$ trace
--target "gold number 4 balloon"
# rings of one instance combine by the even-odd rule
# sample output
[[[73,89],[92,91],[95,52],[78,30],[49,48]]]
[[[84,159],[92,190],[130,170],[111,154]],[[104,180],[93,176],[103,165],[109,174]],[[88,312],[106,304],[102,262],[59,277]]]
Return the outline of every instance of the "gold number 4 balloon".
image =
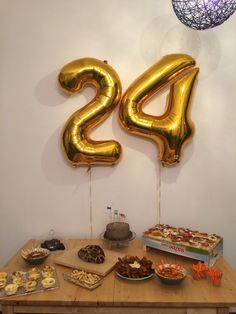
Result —
[[[199,69],[195,68],[185,72],[194,67],[195,63],[194,59],[187,55],[183,54],[173,54],[166,56],[147,70],[133,82],[124,95],[121,102],[120,111],[120,120],[124,128],[131,133],[147,137],[153,140],[159,145],[160,159],[163,165],[172,165],[179,162],[184,145],[188,142],[193,135],[194,131],[194,126],[189,116],[190,108],[190,98]],[[164,114],[160,116],[149,115],[143,112],[142,107],[152,96],[166,86],[166,85],[172,82],[170,90],[169,101],[167,108]],[[176,77],[184,72],[186,73],[176,80]]]
[[[194,131],[194,126],[189,116],[190,108],[190,100],[195,80],[197,76],[199,69],[194,67],[195,63],[194,59],[187,55],[183,54],[172,54],[164,57],[145,72],[133,82],[124,95],[121,102],[119,115],[122,126],[129,132],[135,134],[147,137],[155,141],[159,145],[160,155],[160,159],[163,165],[172,165],[178,163],[180,160],[183,148],[193,135]],[[119,143],[115,141],[94,141],[88,137],[91,129],[110,115],[113,110],[120,100],[121,96],[121,84],[117,73],[108,65],[101,61],[91,58],[84,58],[72,62],[63,67],[59,75],[59,82],[61,86],[65,91],[73,94],[79,92],[82,87],[87,83],[91,83],[97,87],[97,93],[94,99],[88,104],[81,109],[75,112],[68,120],[64,128],[62,139],[63,148],[67,158],[72,165],[88,164],[86,165],[101,164],[114,164],[118,162],[121,154],[121,147]],[[171,83],[169,102],[166,110],[164,114],[160,116],[149,115],[143,112],[142,108],[149,98]]]
[[[93,84],[97,89],[97,93],[93,100],[82,108],[74,113],[69,119],[65,125],[62,137],[62,141],[63,147],[67,160],[74,166],[82,164],[90,165],[97,164],[114,164],[119,160],[121,153],[121,145],[117,142],[113,140],[105,141],[95,141],[89,138],[89,134],[91,129],[108,117],[119,102],[121,97],[121,84],[118,75],[113,68],[104,62],[91,58],[84,58],[72,62],[64,66],[60,72],[58,79],[63,90],[71,94],[78,93],[85,84]]]

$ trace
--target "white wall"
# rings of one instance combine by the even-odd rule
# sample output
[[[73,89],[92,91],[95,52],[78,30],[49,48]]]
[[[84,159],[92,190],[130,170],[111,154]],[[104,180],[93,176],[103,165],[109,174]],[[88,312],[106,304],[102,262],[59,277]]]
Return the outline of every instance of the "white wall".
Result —
[[[218,233],[224,237],[224,254],[236,270],[235,231],[236,216],[235,205],[236,148],[235,144],[236,118],[235,92],[236,68],[235,54],[236,48],[236,16],[232,16],[225,24],[212,30],[199,32],[187,28],[178,22],[171,8],[171,1],[161,0],[88,0],[84,1],[74,0],[1,0],[0,25],[0,66],[0,139],[1,143],[0,166],[0,265],[4,264],[20,245],[30,238],[46,238],[50,229],[54,229],[60,238],[73,237],[77,238],[97,236],[103,231],[106,222],[105,209],[107,205],[126,213],[133,230],[140,236],[144,230],[160,221],[178,226],[197,228],[203,231]],[[57,76],[62,66],[75,59],[88,56],[107,61],[119,72],[124,91],[135,78],[164,55],[173,52],[185,52],[195,57],[201,70],[195,95],[191,114],[196,126],[196,133],[191,144],[186,147],[181,165],[174,168],[162,168],[157,157],[158,151],[155,145],[146,139],[128,134],[119,126],[117,111],[92,133],[94,139],[114,138],[123,145],[123,157],[119,164],[113,167],[94,167],[89,173],[85,167],[73,169],[65,162],[60,147],[60,136],[62,128],[67,119],[77,108],[81,108],[94,94],[93,89],[87,89],[77,96],[70,99],[59,91],[57,84]],[[165,99],[163,95],[150,103],[144,110],[158,114],[164,107]]]

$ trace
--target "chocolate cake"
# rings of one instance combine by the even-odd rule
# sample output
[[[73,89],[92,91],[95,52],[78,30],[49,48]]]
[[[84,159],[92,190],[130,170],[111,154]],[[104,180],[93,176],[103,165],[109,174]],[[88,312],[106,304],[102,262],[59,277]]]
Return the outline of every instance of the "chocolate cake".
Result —
[[[105,259],[105,254],[103,250],[100,246],[96,245],[88,245],[85,247],[81,248],[78,252],[78,257],[84,261],[90,263],[94,263],[99,264],[104,263]]]
[[[110,223],[106,226],[106,230],[104,234],[104,238],[114,241],[122,241],[130,239],[132,236],[132,232],[130,231],[130,227],[128,223],[122,222],[111,222],[113,223]]]
[[[51,251],[61,250],[65,250],[65,246],[64,245],[60,240],[56,239],[53,239],[49,240],[45,240],[42,244],[41,242],[41,247],[44,248],[45,248]]]

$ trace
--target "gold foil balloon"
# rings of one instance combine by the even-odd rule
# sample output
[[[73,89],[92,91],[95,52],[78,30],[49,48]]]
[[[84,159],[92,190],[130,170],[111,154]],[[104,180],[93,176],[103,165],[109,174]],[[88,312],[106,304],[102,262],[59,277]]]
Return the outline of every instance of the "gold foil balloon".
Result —
[[[195,80],[199,71],[198,68],[191,69],[195,64],[194,59],[187,55],[183,54],[172,54],[164,57],[158,62],[151,67],[135,80],[125,93],[122,99],[120,109],[120,120],[124,128],[131,133],[147,137],[153,140],[159,145],[160,159],[163,165],[172,165],[178,163],[180,160],[183,147],[190,139],[193,135],[194,131],[194,126],[189,116],[190,108],[190,100]],[[160,116],[155,116],[144,113],[142,108],[145,103],[155,94],[172,82],[170,90],[169,100],[167,108],[164,114]]]
[[[111,165],[117,163],[121,154],[121,145],[117,142],[113,140],[101,141],[93,141],[89,136],[91,129],[108,117],[119,102],[121,97],[121,85],[119,77],[113,68],[104,62],[93,58],[84,58],[72,62],[64,66],[60,72],[58,79],[63,90],[71,94],[78,93],[84,85],[91,84],[95,86],[97,90],[96,95],[93,100],[73,114],[66,123],[63,131],[62,140],[63,147],[66,157],[70,163],[75,166],[82,164],[88,165],[101,164]]]

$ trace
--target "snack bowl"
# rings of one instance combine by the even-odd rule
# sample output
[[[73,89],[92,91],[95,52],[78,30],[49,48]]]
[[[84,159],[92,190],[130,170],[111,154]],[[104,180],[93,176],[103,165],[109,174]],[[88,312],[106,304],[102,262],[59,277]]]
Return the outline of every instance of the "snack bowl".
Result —
[[[36,247],[38,248],[34,248],[23,250],[21,252],[21,256],[23,260],[27,263],[31,265],[36,265],[40,264],[45,261],[50,254],[50,252],[48,249],[42,248]]]
[[[179,284],[185,279],[187,275],[187,271],[184,268],[174,264],[165,264],[161,265],[157,265],[155,268],[155,272],[159,279],[164,283],[170,285],[174,285]]]

